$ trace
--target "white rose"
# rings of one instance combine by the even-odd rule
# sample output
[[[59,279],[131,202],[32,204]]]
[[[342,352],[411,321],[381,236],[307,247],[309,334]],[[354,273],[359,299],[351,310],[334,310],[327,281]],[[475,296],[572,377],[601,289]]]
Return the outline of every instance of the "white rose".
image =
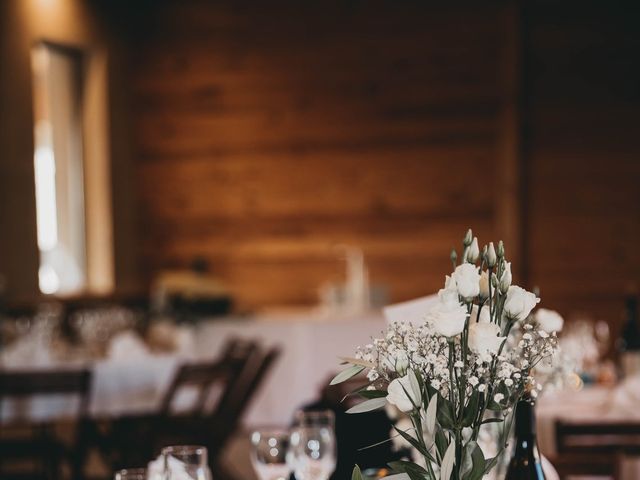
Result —
[[[548,309],[541,308],[536,312],[535,316],[535,320],[540,328],[544,331],[548,333],[557,332],[561,331],[563,327],[564,321],[562,317],[558,312]]]
[[[396,406],[400,410],[405,413],[414,410],[414,404],[419,406],[421,401],[421,396],[420,392],[414,392],[408,375],[395,379],[388,385],[387,391],[388,393],[386,398],[389,403]]]
[[[467,312],[465,307],[458,301],[458,291],[454,288],[441,289],[438,294],[440,300],[425,316],[426,321],[434,332],[445,337],[452,337],[461,333],[464,328]],[[455,284],[451,281],[448,281],[449,288]]]
[[[480,297],[484,298],[488,298],[489,296],[489,276],[487,271],[483,271],[480,276],[479,285],[479,293]]]
[[[464,298],[468,300],[479,295],[480,289],[480,275],[478,272],[478,267],[472,264],[465,263],[458,266],[452,274],[452,278],[455,282],[458,293]]]
[[[540,300],[536,295],[518,286],[510,286],[507,292],[506,300],[504,306],[504,311],[508,318],[515,320],[521,320],[525,319]]]
[[[478,322],[471,322],[469,328],[469,341],[468,345],[472,352],[482,356],[488,354],[496,354],[506,337],[499,336],[500,332],[499,326],[494,323],[482,321]]]

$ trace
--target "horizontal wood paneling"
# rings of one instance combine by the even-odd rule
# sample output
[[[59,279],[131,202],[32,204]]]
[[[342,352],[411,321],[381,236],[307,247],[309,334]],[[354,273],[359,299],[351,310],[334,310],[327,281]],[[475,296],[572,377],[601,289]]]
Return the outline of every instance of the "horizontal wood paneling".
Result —
[[[507,100],[503,83],[506,29],[506,18],[500,6],[466,7],[463,12],[455,8],[414,3],[377,2],[365,3],[324,2],[320,5],[280,1],[268,6],[190,1],[168,4],[148,19],[149,28],[132,47],[132,85],[143,242],[142,251],[149,275],[166,267],[185,266],[196,255],[210,259],[215,271],[228,282],[242,307],[282,304],[313,304],[320,284],[341,279],[343,267],[334,246],[343,243],[362,247],[374,282],[388,284],[396,301],[435,291],[449,268],[448,251],[471,225],[486,239],[496,232],[496,195],[489,187],[503,139],[500,119]]]
[[[530,193],[529,221],[531,282],[541,286],[545,304],[556,306],[566,314],[578,313],[617,322],[623,307],[623,297],[629,289],[640,287],[640,250],[636,247],[640,233],[640,131],[638,127],[640,68],[637,58],[640,41],[637,24],[628,10],[611,4],[604,8],[590,3],[568,2],[550,12],[547,5],[529,9],[530,41],[531,108],[529,115],[531,134],[529,179]]]

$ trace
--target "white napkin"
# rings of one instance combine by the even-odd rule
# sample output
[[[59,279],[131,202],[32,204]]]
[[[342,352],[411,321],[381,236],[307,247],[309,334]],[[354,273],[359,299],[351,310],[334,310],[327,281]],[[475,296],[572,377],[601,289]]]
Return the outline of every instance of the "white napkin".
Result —
[[[436,294],[431,295],[404,302],[387,306],[383,308],[383,313],[388,323],[399,322],[409,322],[413,324],[418,324],[422,322],[425,315],[429,310],[431,310],[438,301],[438,296]]]
[[[145,358],[150,356],[149,350],[144,342],[135,332],[128,330],[119,333],[112,338],[107,349],[107,358],[118,361],[127,360],[133,360]]]

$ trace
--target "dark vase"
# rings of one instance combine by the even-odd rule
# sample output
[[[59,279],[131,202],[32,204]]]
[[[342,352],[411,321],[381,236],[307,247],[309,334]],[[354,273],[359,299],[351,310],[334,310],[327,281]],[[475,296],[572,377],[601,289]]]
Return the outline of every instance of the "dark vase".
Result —
[[[514,448],[505,478],[507,480],[540,480],[545,478],[542,470],[541,459],[537,444],[534,405],[529,398],[524,398],[516,405],[515,420]]]

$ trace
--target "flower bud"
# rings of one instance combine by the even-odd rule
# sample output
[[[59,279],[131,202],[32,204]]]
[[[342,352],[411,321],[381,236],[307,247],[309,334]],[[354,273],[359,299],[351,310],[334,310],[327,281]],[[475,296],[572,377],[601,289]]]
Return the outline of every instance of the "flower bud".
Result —
[[[495,272],[493,272],[491,276],[491,282],[492,286],[496,289],[498,289],[499,283],[497,276]]]
[[[502,240],[500,240],[498,244],[497,250],[496,254],[497,253],[498,258],[504,258],[505,254],[505,252],[504,245]]]
[[[504,271],[500,279],[500,285],[499,283],[500,292],[503,294],[507,293],[512,282],[511,266],[511,262],[505,262],[505,266]]]
[[[497,257],[493,242],[490,242],[487,252],[486,256],[487,266],[492,269],[495,265],[497,261]]]
[[[457,263],[457,253],[455,249],[455,248],[451,250],[450,257],[451,260],[454,265]]]
[[[398,374],[402,376],[406,375],[409,364],[408,358],[406,354],[404,352],[396,357],[395,364],[395,369]]]
[[[480,276],[479,284],[480,290],[479,294],[481,298],[488,298],[489,296],[489,276],[487,271],[483,271]]]
[[[480,253],[478,243],[477,237],[474,237],[471,244],[468,249],[466,259],[469,263],[474,263],[476,262],[478,258]]]
[[[473,238],[473,234],[471,229],[468,229],[465,236],[463,240],[463,245],[466,247],[470,246],[472,242]]]

